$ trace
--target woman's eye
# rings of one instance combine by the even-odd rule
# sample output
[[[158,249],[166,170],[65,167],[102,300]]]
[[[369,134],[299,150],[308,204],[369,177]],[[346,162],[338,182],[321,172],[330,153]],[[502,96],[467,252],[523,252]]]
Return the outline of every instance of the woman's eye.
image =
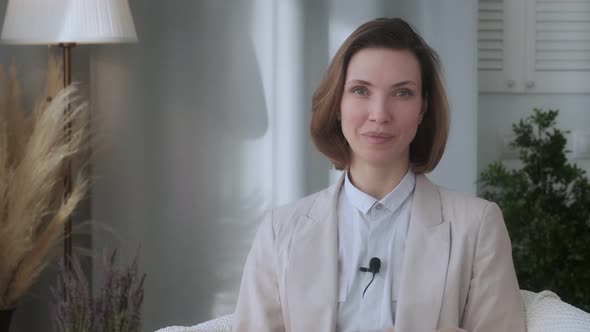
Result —
[[[361,87],[355,87],[357,88],[353,88],[352,91],[354,94],[365,95],[367,94],[367,90],[365,88]]]
[[[411,91],[407,90],[400,90],[394,93],[394,95],[398,97],[408,97],[413,95],[413,93]]]

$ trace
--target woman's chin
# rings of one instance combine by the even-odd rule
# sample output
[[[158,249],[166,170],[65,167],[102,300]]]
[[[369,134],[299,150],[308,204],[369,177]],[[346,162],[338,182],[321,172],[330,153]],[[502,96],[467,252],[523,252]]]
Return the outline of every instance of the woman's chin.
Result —
[[[364,156],[364,158],[359,158],[358,163],[367,166],[374,168],[398,168],[401,166],[407,166],[409,163],[409,158],[404,156],[392,157],[391,151],[390,153],[373,153],[369,155]]]

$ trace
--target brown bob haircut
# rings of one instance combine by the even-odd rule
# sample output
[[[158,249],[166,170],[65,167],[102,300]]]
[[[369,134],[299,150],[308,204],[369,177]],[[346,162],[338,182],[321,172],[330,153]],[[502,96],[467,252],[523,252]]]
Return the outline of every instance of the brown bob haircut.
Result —
[[[326,73],[315,92],[312,99],[311,135],[318,150],[329,158],[337,170],[348,169],[350,158],[350,148],[342,132],[339,115],[347,69],[351,58],[359,51],[366,48],[383,48],[409,51],[415,55],[421,68],[423,102],[426,106],[422,121],[417,130],[416,136],[410,145],[410,162],[413,171],[418,174],[431,172],[436,167],[444,152],[449,130],[449,108],[443,84],[441,65],[437,54],[414,30],[408,23],[398,18],[379,18],[363,24],[350,35],[341,46],[332,60]]]

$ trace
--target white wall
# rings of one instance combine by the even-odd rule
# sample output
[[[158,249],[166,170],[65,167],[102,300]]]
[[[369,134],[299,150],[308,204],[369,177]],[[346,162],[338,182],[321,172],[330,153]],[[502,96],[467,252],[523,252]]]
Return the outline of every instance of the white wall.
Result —
[[[418,29],[425,39],[439,54],[443,65],[446,81],[447,91],[451,108],[451,125],[449,138],[444,156],[436,170],[432,174],[431,179],[440,184],[464,192],[475,193],[476,189],[477,169],[477,116],[477,1],[454,0],[450,1],[420,0],[418,4]]]
[[[546,94],[542,95],[532,94],[527,95],[521,94],[480,94],[479,99],[478,162],[478,174],[491,162],[498,159],[503,159],[501,139],[503,135],[512,133],[512,124],[532,114],[533,108],[554,109],[560,109],[557,126],[561,129],[572,131],[568,136],[568,149],[573,151],[573,131],[589,131],[590,117],[589,107],[590,103],[590,95],[576,94]],[[573,154],[569,154],[570,161],[576,163],[588,173],[590,170],[590,159],[574,159]],[[517,165],[513,160],[507,159],[507,165]]]

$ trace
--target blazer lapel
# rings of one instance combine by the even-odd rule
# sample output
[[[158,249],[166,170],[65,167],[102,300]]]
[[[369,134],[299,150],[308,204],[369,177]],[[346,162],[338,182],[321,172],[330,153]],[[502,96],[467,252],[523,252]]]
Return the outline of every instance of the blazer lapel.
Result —
[[[396,332],[417,331],[436,331],[439,315],[440,315],[450,251],[450,223],[443,220],[441,200],[439,190],[423,175],[418,175],[413,199],[408,233],[406,243],[400,286],[400,290],[396,315]]]
[[[336,325],[337,307],[338,271],[338,240],[337,217],[337,204],[339,192],[343,182],[343,176],[340,181],[328,189],[320,193],[310,209],[309,213],[298,222],[292,239],[286,276],[286,289],[291,331],[334,331]]]

